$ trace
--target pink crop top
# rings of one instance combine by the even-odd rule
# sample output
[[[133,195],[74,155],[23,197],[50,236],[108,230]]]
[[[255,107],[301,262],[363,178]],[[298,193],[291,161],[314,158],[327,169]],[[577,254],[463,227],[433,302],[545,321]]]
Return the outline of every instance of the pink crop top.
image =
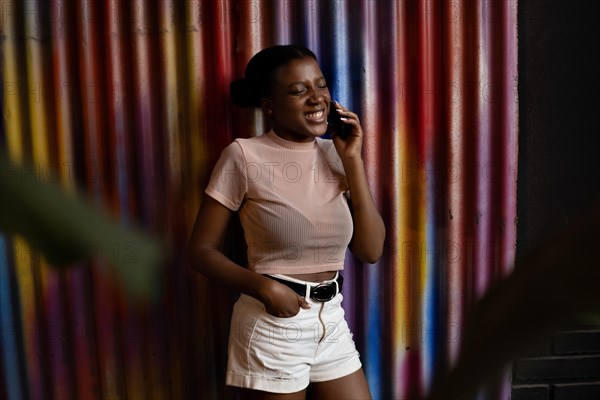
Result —
[[[213,171],[205,192],[210,196],[231,210],[240,212],[240,219],[248,248],[248,268],[260,274],[290,274],[323,272],[343,269],[346,249],[353,233],[353,223],[347,200],[348,188],[343,167],[331,140],[318,138],[310,143],[292,142],[281,138],[272,131],[264,135],[245,139],[237,139],[225,148]]]

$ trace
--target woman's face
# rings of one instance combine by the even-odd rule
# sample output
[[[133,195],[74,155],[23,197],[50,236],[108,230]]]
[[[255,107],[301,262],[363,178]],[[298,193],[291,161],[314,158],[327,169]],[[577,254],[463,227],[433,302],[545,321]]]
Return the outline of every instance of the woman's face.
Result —
[[[316,60],[310,57],[300,59],[294,60],[283,66],[276,72],[274,82],[271,88],[271,97],[263,100],[263,107],[272,118],[274,131],[281,137],[288,140],[299,142],[310,142],[316,137],[322,136],[327,131],[327,117],[331,100],[329,91],[324,77]]]

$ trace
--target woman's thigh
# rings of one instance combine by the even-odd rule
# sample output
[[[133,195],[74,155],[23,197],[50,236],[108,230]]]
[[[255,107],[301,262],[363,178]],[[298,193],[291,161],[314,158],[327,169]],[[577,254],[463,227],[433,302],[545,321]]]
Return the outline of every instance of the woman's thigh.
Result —
[[[239,399],[242,400],[306,400],[306,389],[298,392],[286,394],[264,392],[255,390],[247,389],[243,389],[239,388]]]
[[[355,372],[346,376],[334,380],[319,382],[314,382],[310,384],[308,398],[316,400],[337,400],[341,399],[348,400],[371,400],[371,396],[364,372],[361,368]]]

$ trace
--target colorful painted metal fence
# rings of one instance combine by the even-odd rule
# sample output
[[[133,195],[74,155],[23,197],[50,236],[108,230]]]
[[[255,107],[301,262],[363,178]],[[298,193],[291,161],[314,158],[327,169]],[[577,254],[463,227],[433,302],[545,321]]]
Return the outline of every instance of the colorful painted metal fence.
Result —
[[[57,182],[67,190],[81,189],[93,204],[106,206],[125,223],[138,222],[170,244],[173,250],[159,303],[133,309],[113,283],[98,273],[99,261],[57,272],[17,237],[0,236],[0,319],[1,323],[0,392],[1,398],[229,398],[232,393],[223,387],[229,309],[233,296],[215,288],[188,267],[184,251],[206,179],[222,148],[233,139],[263,132],[265,124],[258,112],[234,109],[228,97],[228,83],[242,74],[246,61],[258,50],[271,44],[302,43],[316,51],[334,97],[360,114],[366,134],[365,157],[371,189],[388,228],[385,256],[375,265],[361,265],[349,256],[346,263],[347,291],[345,306],[375,399],[412,399],[421,397],[437,375],[446,370],[457,356],[466,312],[491,284],[509,271],[515,249],[517,142],[517,0],[412,1],[390,0],[264,0],[159,0],[155,1],[31,0],[3,0],[1,9],[2,121],[0,144],[14,161],[29,161],[34,166],[23,172],[23,178]],[[131,249],[116,249],[117,256],[126,256]]]

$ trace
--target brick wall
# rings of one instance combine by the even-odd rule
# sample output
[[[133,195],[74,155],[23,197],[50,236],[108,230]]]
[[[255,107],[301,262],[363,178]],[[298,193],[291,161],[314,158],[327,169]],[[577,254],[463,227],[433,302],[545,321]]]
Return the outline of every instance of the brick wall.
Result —
[[[517,360],[513,367],[513,381],[512,400],[600,400],[600,327],[558,332],[547,343],[543,343],[527,357]]]

